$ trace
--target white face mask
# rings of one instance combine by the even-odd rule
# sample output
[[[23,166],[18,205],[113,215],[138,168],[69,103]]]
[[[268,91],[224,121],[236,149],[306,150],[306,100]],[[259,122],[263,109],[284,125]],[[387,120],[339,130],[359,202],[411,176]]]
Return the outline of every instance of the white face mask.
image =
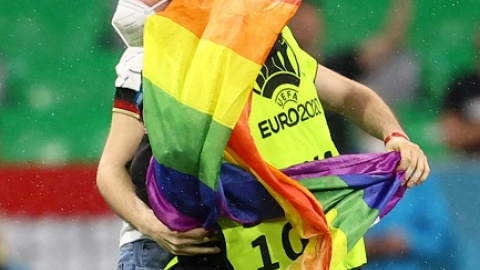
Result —
[[[169,1],[170,0],[162,0],[153,6],[150,7],[138,0],[119,0],[117,7],[112,19],[112,25],[124,42],[129,47],[143,47],[143,33],[145,21],[148,16],[155,14],[155,9],[161,5]]]

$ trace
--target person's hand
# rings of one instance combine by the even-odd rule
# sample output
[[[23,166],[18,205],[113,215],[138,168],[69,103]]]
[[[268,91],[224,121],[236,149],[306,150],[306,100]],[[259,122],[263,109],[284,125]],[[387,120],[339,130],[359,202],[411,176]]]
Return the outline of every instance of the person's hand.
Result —
[[[380,236],[366,238],[365,240],[367,252],[371,258],[377,259],[386,258],[400,258],[408,256],[409,248],[409,244],[407,240],[404,236],[403,230],[399,231],[390,231]]]
[[[463,116],[459,113],[452,110],[443,113],[441,117],[440,124],[441,129],[443,136],[442,138],[445,143],[455,151],[476,151],[480,146],[480,119],[468,119]]]
[[[161,222],[158,219],[155,224],[151,224],[147,234],[165,250],[175,255],[190,255],[203,254],[220,253],[220,248],[212,246],[208,247],[199,245],[201,244],[218,240],[217,237],[208,237],[209,232],[202,228],[196,228],[189,231],[181,232],[171,230]]]
[[[423,151],[422,151],[418,145],[402,137],[393,137],[386,143],[386,150],[390,152],[392,151],[396,151],[400,152],[401,157],[401,161],[398,167],[397,166],[397,171],[405,171],[405,178],[403,184],[405,184],[410,188],[416,185],[419,185],[425,181],[430,173],[430,169],[427,158]]]
[[[358,55],[358,62],[362,68],[367,74],[376,70],[380,67],[389,56],[392,52],[391,46],[386,38],[379,37],[376,37],[365,40],[361,46]]]

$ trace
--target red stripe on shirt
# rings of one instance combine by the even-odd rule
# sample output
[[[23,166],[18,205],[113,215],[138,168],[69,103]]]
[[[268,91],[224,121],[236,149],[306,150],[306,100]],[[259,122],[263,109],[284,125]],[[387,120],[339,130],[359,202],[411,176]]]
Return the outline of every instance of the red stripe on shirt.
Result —
[[[136,106],[132,103],[127,101],[116,99],[114,102],[113,107],[119,109],[128,111],[138,115],[140,115],[140,112]]]

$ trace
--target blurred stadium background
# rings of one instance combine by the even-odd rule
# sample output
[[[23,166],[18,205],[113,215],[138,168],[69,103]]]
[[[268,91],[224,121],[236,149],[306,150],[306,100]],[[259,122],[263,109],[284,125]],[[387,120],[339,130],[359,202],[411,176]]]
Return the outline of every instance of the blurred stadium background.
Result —
[[[0,231],[6,238],[11,258],[34,269],[114,269],[117,258],[117,238],[121,224],[101,199],[94,185],[95,167],[108,132],[115,77],[114,67],[123,50],[109,23],[116,3],[112,0],[106,1],[82,0],[75,1],[45,0],[32,1],[20,0],[12,1],[0,0],[0,71],[5,79],[0,99]],[[437,119],[444,88],[451,78],[461,72],[472,67],[474,60],[470,39],[480,21],[480,0],[418,0],[416,16],[409,33],[409,45],[415,51],[422,66],[422,89],[419,98],[408,104],[400,104],[395,108],[411,137],[422,146],[431,159],[433,170],[439,171],[442,186],[447,197],[459,240],[465,251],[462,269],[480,269],[480,264],[473,256],[480,251],[480,231],[476,225],[480,218],[480,212],[474,204],[478,198],[480,168],[477,160],[466,160],[449,151],[440,141],[437,126]],[[326,52],[332,52],[359,41],[373,31],[384,16],[388,1],[366,0],[328,0],[323,3],[328,29],[326,40]]]

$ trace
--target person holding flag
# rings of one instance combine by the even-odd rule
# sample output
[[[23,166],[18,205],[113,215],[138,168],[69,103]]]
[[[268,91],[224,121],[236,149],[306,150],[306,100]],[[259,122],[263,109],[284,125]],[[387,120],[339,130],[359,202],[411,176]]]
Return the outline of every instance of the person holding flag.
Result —
[[[174,218],[173,226],[165,219],[159,220],[157,211],[151,209],[152,203],[151,188],[145,186],[145,179],[165,170],[174,174],[170,167],[183,166],[187,172],[196,161],[177,154],[164,159],[157,154],[170,147],[193,156],[199,156],[196,152],[183,151],[168,140],[177,139],[197,143],[197,124],[202,124],[203,114],[186,122],[179,118],[196,111],[179,105],[177,101],[202,109],[204,100],[229,100],[238,104],[220,107],[215,112],[223,111],[220,123],[229,123],[233,132],[203,148],[209,150],[205,154],[226,149],[226,162],[238,165],[229,168],[248,168],[252,165],[235,142],[251,136],[254,142],[246,147],[261,162],[267,162],[272,169],[267,173],[273,173],[280,178],[285,177],[276,169],[284,169],[308,161],[318,160],[339,155],[330,136],[323,108],[339,112],[375,137],[384,140],[387,151],[397,151],[401,157],[392,169],[405,172],[403,186],[412,187],[425,181],[429,173],[428,161],[422,150],[410,140],[387,105],[369,88],[346,78],[320,65],[299,47],[286,25],[299,3],[295,1],[261,1],[278,21],[271,23],[271,17],[258,17],[255,22],[268,28],[224,24],[232,31],[237,27],[243,38],[257,38],[257,40],[231,39],[237,41],[230,49],[221,48],[228,39],[223,39],[219,44],[216,35],[226,29],[209,32],[200,25],[223,26],[219,22],[208,24],[208,19],[231,19],[215,15],[245,12],[244,19],[266,13],[249,14],[253,1],[243,0],[234,5],[222,0],[207,1],[173,0],[166,11],[158,13],[147,27],[143,44],[143,27],[147,16],[164,9],[167,1],[154,1],[120,0],[112,22],[128,46],[117,68],[116,95],[110,132],[98,167],[97,184],[102,195],[112,208],[126,222],[121,234],[122,253],[120,263],[124,269],[146,268],[164,269],[172,254],[181,255],[176,269],[217,269],[287,269],[303,255],[318,249],[306,243],[302,233],[309,233],[283,217],[247,224],[240,224],[223,220],[219,230],[212,234],[211,227],[176,230],[171,227],[186,225]],[[300,269],[314,269],[321,264],[324,269],[352,269],[366,263],[365,250],[361,237],[347,245],[342,256],[330,255],[331,248],[324,249],[326,259],[319,264],[313,258],[311,265],[302,260]],[[251,85],[249,92],[238,95],[233,91],[219,97],[200,88],[193,92],[175,92],[187,83],[198,87],[211,83],[234,89],[240,86],[246,89]],[[289,200],[282,202],[282,197],[276,197],[278,203],[263,205],[266,210],[284,211],[288,219]],[[216,76],[213,80],[207,77],[216,70],[236,70],[238,76]],[[183,129],[169,129],[170,122],[186,124]],[[214,53],[197,54],[200,44]],[[159,89],[170,89],[170,93],[152,92]],[[213,35],[202,41],[202,32]],[[243,51],[247,57],[237,57],[236,52]],[[303,191],[298,194],[307,198],[314,198]],[[250,173],[263,175],[258,169],[252,169]],[[217,59],[215,53],[220,47],[223,51]],[[253,80],[246,80],[244,74],[253,75]],[[194,78],[179,77],[190,72]],[[153,154],[157,163],[149,163]],[[249,176],[236,169],[235,174]],[[157,108],[165,109],[160,117]],[[144,93],[144,110],[140,105]],[[147,137],[142,119],[146,120]],[[194,61],[184,65],[185,58]],[[193,22],[188,14],[196,14]],[[143,46],[148,49],[144,58]],[[126,168],[132,162],[130,173]],[[176,163],[168,167],[165,162]],[[309,237],[309,243],[317,241]],[[242,64],[235,65],[239,58]],[[199,79],[199,74],[208,80]],[[139,91],[143,85],[145,93]],[[232,61],[225,61],[225,55]],[[205,198],[210,198],[207,190]]]

